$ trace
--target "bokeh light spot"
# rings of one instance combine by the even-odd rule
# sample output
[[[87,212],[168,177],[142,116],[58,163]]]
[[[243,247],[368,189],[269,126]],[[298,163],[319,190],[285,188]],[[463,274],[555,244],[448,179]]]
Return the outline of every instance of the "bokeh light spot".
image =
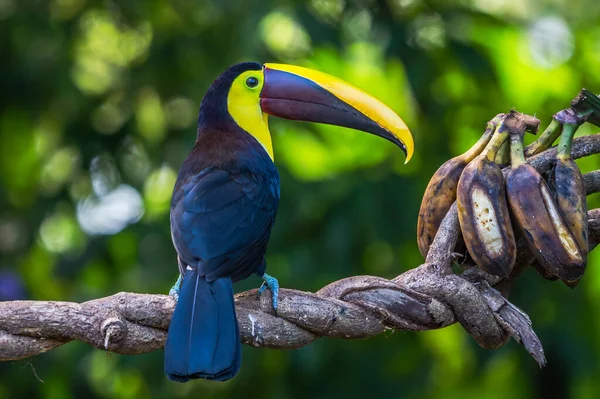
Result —
[[[53,153],[42,169],[41,182],[41,187],[47,195],[55,193],[67,182],[71,179],[76,169],[79,158],[79,152],[77,148],[71,147],[65,147]]]
[[[136,189],[126,184],[123,184],[106,194],[101,196],[90,196],[78,202],[77,209],[77,219],[82,229],[87,233],[91,235],[110,235],[118,233],[128,225],[136,222],[143,216],[144,210],[143,202],[140,194]]]
[[[75,63],[72,73],[72,77],[77,87],[85,93],[95,95],[104,93],[118,82],[125,68],[143,60],[146,55],[153,37],[151,25],[144,21],[139,24],[137,28],[132,28],[119,23],[115,20],[115,16],[106,11],[90,10],[83,14],[78,22],[81,34],[75,44]]]
[[[122,168],[124,176],[128,179],[137,183],[142,183],[145,179],[150,171],[151,166],[151,162],[147,151],[142,140],[136,137],[128,136],[124,141],[119,153],[119,158]]]
[[[199,105],[187,98],[183,97],[175,97],[167,102],[165,109],[167,120],[170,126],[176,129],[185,129],[193,125],[196,120]]]
[[[260,29],[261,37],[264,42],[271,51],[283,59],[294,59],[304,55],[311,49],[311,42],[310,38],[304,29],[298,22],[288,15],[278,11],[270,13],[264,17],[260,23]]]
[[[573,55],[574,47],[573,36],[570,29],[567,24],[561,17],[545,17],[538,20],[533,24],[528,33],[528,38],[531,54],[535,62],[539,65],[546,68],[551,68],[562,64],[569,60]]]
[[[135,112],[138,132],[151,143],[157,143],[163,140],[166,131],[165,126],[165,117],[159,95],[153,88],[147,87],[140,90],[138,94]]]
[[[106,102],[94,110],[92,114],[92,125],[95,130],[103,134],[112,134],[116,132],[120,129],[127,119],[127,115],[115,104],[111,102]]]
[[[345,4],[345,0],[310,0],[309,5],[311,11],[318,17],[323,20],[327,22],[332,23],[339,21],[344,12]]]
[[[177,175],[173,169],[165,165],[150,174],[147,179],[144,186],[144,198],[150,218],[162,215],[168,211],[175,182]]]
[[[70,251],[74,249],[82,244],[82,235],[74,216],[72,213],[61,210],[46,218],[42,223],[40,227],[40,238],[43,246],[48,250],[55,253],[62,253]]]
[[[24,220],[14,217],[3,217],[0,221],[0,252],[8,253],[20,250],[24,248],[27,242],[28,230]]]
[[[108,193],[120,183],[121,177],[115,161],[111,155],[107,154],[103,154],[93,158],[90,165],[90,174],[92,186],[95,194],[99,196],[105,195]]]
[[[436,14],[424,15],[416,18],[412,24],[411,34],[409,38],[409,43],[417,46],[426,50],[433,50],[445,46],[446,38],[446,34],[442,18]]]

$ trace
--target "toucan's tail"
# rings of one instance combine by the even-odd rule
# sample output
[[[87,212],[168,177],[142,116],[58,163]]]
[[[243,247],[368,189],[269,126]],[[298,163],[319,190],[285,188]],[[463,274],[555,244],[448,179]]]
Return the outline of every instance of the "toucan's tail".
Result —
[[[164,369],[169,379],[180,382],[200,378],[223,381],[227,380],[235,376],[239,370],[241,362],[241,344],[234,303],[232,281],[228,278],[220,278],[210,283],[195,270],[188,269],[185,274],[177,303],[169,328],[165,348]]]

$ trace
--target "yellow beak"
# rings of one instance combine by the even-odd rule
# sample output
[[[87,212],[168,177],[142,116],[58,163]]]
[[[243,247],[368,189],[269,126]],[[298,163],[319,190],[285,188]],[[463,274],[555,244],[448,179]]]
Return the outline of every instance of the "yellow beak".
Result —
[[[406,155],[405,164],[411,159],[414,151],[414,142],[412,134],[403,120],[386,105],[368,93],[340,79],[322,72],[298,66],[268,63],[264,65],[264,83],[261,93],[261,108],[265,113],[282,118],[336,125],[356,129],[380,136],[398,145]]]

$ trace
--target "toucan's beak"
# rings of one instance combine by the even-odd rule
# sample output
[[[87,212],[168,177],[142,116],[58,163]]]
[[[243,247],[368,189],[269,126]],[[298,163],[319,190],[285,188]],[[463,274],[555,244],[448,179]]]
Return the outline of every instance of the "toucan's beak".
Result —
[[[364,131],[385,138],[399,146],[406,155],[405,163],[409,161],[414,151],[414,143],[412,135],[403,120],[387,106],[368,93],[336,77],[311,69],[289,65],[268,63],[264,65],[264,83],[260,97],[261,107],[264,113],[281,118],[335,125]]]

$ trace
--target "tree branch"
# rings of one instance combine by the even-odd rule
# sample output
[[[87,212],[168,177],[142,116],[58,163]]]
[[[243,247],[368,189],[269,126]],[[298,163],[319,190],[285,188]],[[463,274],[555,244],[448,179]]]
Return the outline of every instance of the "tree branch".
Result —
[[[588,156],[594,154],[600,153],[600,133],[596,133],[596,134],[578,137],[573,139],[571,151],[573,159],[576,159]],[[528,163],[535,167],[538,172],[542,174],[549,172],[555,162],[557,151],[557,147],[553,147],[539,154],[533,156],[528,159]]]
[[[455,204],[444,218],[424,264],[391,280],[372,276],[356,276],[337,281],[314,293],[281,288],[277,317],[273,312],[269,294],[257,299],[257,289],[236,294],[235,300],[242,341],[252,346],[286,349],[301,347],[322,336],[347,339],[364,339],[381,333],[387,329],[421,331],[442,328],[458,321],[480,346],[490,349],[501,347],[510,336],[522,344],[541,366],[546,363],[541,343],[532,328],[530,318],[492,287],[488,278],[475,268],[458,275],[451,273],[453,251],[460,232]],[[46,301],[18,301],[0,302],[0,361],[28,358],[74,340],[80,340],[100,349],[123,354],[137,354],[157,350],[163,347],[175,303],[168,295],[122,293],[81,303]],[[573,156],[577,158],[600,152],[600,134],[574,139]],[[588,212],[591,247],[598,244],[600,236],[600,208]],[[550,149],[530,159],[531,164],[542,172],[551,169],[556,150]],[[600,190],[600,172],[596,171],[584,175],[588,194]]]

